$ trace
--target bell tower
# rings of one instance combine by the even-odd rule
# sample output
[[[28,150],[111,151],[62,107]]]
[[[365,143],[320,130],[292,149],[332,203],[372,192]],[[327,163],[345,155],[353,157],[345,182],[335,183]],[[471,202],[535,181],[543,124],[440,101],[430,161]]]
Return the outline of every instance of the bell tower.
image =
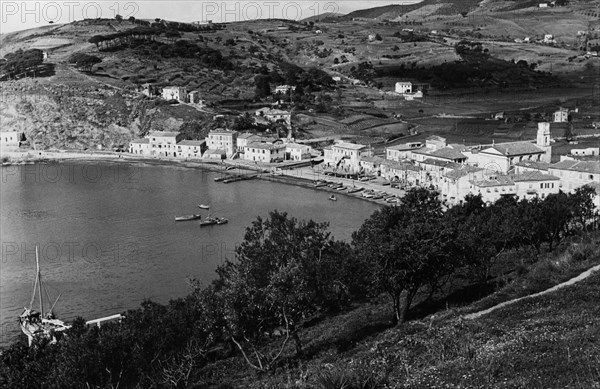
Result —
[[[540,149],[544,150],[545,154],[541,157],[541,161],[549,163],[551,162],[551,152],[552,147],[550,143],[550,138],[551,134],[550,129],[550,123],[546,122],[538,122],[537,140],[536,144]]]

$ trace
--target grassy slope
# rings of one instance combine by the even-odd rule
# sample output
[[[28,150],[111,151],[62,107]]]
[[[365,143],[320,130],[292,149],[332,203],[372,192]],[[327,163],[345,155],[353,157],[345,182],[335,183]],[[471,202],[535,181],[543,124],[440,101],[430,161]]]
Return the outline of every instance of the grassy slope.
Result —
[[[257,376],[237,358],[222,361],[202,372],[211,377],[205,384],[225,382],[234,387],[275,388],[342,388],[341,383],[387,382],[387,387],[403,388],[597,388],[600,384],[600,271],[581,282],[547,295],[525,300],[473,320],[462,319],[465,313],[486,308],[490,305],[542,290],[563,281],[600,262],[600,247],[597,234],[588,243],[563,247],[559,252],[548,254],[497,293],[464,308],[451,308],[395,328],[389,328],[389,308],[385,299],[363,304],[344,314],[323,319],[303,331],[301,336],[305,343],[305,354],[301,363],[283,364],[281,369],[273,375]],[[275,345],[265,346],[264,351],[275,351]],[[348,387],[375,388],[361,385]],[[287,356],[294,354],[290,348]]]

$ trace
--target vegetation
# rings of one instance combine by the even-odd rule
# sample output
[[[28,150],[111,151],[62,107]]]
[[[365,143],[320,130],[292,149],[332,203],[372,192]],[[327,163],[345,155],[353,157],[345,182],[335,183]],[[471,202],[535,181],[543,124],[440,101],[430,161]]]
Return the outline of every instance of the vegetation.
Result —
[[[547,247],[550,251],[570,236],[585,234],[597,227],[591,197],[595,192],[585,186],[572,195],[561,193],[534,201],[507,199],[486,207],[479,196],[470,196],[460,205],[444,213],[436,193],[423,189],[412,189],[399,207],[387,207],[375,212],[353,236],[351,244],[331,239],[326,224],[300,221],[276,210],[266,219],[259,218],[247,229],[234,261],[228,261],[217,269],[217,278],[207,288],[194,281],[192,293],[165,306],[147,301],[138,309],[127,312],[125,322],[86,330],[83,319],[78,319],[60,342],[52,347],[41,341],[30,349],[20,342],[1,352],[0,385],[13,388],[144,387],[207,387],[231,375],[234,370],[244,374],[244,365],[257,372],[302,371],[297,364],[316,358],[319,342],[345,338],[345,343],[365,331],[380,331],[390,326],[377,318],[392,308],[392,324],[405,322],[416,298],[422,308],[435,294],[447,300],[454,289],[447,281],[461,278],[463,284],[487,282],[492,275],[491,268],[500,264],[504,254],[533,247],[533,254]],[[455,369],[444,363],[467,357],[459,368],[484,386],[502,377],[505,358],[494,356],[487,369],[483,369],[485,349],[477,339],[487,339],[488,326],[442,322],[424,329],[418,324],[405,324],[387,332],[382,341],[370,346],[363,363],[360,358],[351,369],[313,367],[312,381],[315,388],[346,387],[375,388],[395,380],[399,387],[422,387],[442,382],[457,384],[466,378],[448,372]],[[599,261],[598,244],[564,250],[560,261],[534,262],[527,276],[533,281],[553,272],[555,281]],[[365,298],[377,299],[381,292],[389,295],[388,304],[379,304],[382,314],[359,326],[346,312],[357,304],[367,309]],[[335,320],[341,314],[339,327],[324,340],[317,340],[324,334],[311,328],[321,321]],[[517,291],[506,286],[501,292],[506,298]],[[593,368],[585,379],[596,379]],[[575,360],[584,356],[573,349]],[[504,339],[507,335],[494,335],[491,339]],[[441,369],[427,374],[428,367]],[[306,375],[299,382],[309,382]],[[600,358],[596,353],[587,357]]]
[[[31,76],[35,76],[45,69],[43,65],[43,52],[38,49],[22,50],[20,49],[14,52],[6,54],[0,64],[0,77],[4,78],[5,77],[12,78],[22,76],[27,76],[29,72]]]

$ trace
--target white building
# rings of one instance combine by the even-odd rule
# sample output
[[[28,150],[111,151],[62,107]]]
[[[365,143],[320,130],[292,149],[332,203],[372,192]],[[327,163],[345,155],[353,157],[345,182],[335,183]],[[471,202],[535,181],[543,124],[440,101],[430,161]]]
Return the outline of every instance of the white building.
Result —
[[[177,143],[177,153],[179,157],[186,158],[196,158],[198,159],[202,157],[202,155],[206,148],[206,140],[182,140]]]
[[[293,91],[297,88],[295,86],[285,85],[280,85],[275,87],[275,93],[279,93],[286,94],[289,92],[287,91]]]
[[[395,87],[395,92],[401,94],[412,93],[412,83],[410,82],[396,82]]]
[[[569,113],[568,109],[564,108],[560,108],[560,109],[554,112],[554,120],[552,120],[556,123],[563,123],[568,122],[568,117]]]
[[[171,86],[169,87],[164,87],[161,95],[163,99],[168,100],[177,100],[181,102],[186,102],[188,101],[186,89],[182,87]]]
[[[265,107],[260,109],[255,112],[255,115],[258,116],[263,117],[271,122],[281,122],[285,124],[287,128],[291,128],[291,112],[283,110],[275,109],[269,107]]]
[[[237,132],[224,129],[218,129],[210,131],[206,139],[207,153],[210,151],[212,152],[207,156],[211,157],[215,155],[217,150],[224,152],[222,155],[228,158],[233,158],[237,151],[237,138],[238,134]]]
[[[18,148],[23,140],[24,136],[22,132],[14,131],[0,131],[0,147],[5,148]]]
[[[360,170],[360,161],[363,156],[370,156],[371,152],[368,147],[364,145],[342,142],[340,142],[324,149],[324,162],[329,168],[340,169],[350,173],[358,173]]]
[[[503,196],[515,196],[521,199],[545,198],[550,194],[555,194],[559,192],[560,188],[560,181],[558,177],[537,172],[530,172],[525,174],[515,175],[501,175],[490,177],[486,177],[480,180],[474,180],[470,181],[470,193],[475,195],[481,194],[483,201],[492,203],[498,200]]]
[[[479,148],[474,148],[463,153],[468,157],[468,163],[485,169],[490,172],[495,172],[506,173],[516,164],[524,161],[545,162],[549,163],[551,160],[552,149],[550,143],[550,127],[549,123],[538,123],[537,139],[535,144],[527,141],[492,144],[492,145]]]
[[[177,147],[176,145],[184,136],[177,132],[164,132],[158,131],[156,132],[151,132],[147,137],[149,140],[150,155],[156,156],[167,157],[177,157]]]
[[[560,178],[562,186],[562,190],[569,193],[573,192],[577,188],[587,184],[596,184],[600,183],[600,161],[591,161],[569,160],[566,159],[549,166],[549,173]]]
[[[571,149],[570,154],[573,156],[579,157],[588,156],[596,156],[600,155],[600,148],[598,147],[589,147],[591,148],[579,149]]]
[[[150,140],[147,138],[143,138],[141,139],[137,139],[130,142],[129,149],[129,153],[143,155],[152,155],[151,152]]]
[[[251,143],[244,147],[244,157],[242,157],[246,160],[267,163],[280,162],[284,160],[285,156],[286,145],[281,143],[277,144],[257,143]]]
[[[250,133],[242,133],[237,136],[237,151],[243,153],[245,147],[251,143],[272,143],[277,139],[273,138],[265,137],[258,135]]]
[[[408,142],[410,143],[400,144],[386,148],[386,159],[394,161],[399,161],[407,159],[413,159],[412,154],[413,151],[421,149],[425,146],[422,142]]]
[[[311,159],[311,147],[307,145],[295,143],[285,143],[285,154],[286,160],[292,160],[296,161],[309,160]]]

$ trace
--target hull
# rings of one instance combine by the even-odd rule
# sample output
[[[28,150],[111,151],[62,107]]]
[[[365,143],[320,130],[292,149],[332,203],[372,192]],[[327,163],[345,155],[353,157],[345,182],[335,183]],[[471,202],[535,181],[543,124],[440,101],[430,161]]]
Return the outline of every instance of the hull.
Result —
[[[187,221],[199,219],[201,218],[201,215],[187,215],[183,216],[175,217],[175,221]]]

